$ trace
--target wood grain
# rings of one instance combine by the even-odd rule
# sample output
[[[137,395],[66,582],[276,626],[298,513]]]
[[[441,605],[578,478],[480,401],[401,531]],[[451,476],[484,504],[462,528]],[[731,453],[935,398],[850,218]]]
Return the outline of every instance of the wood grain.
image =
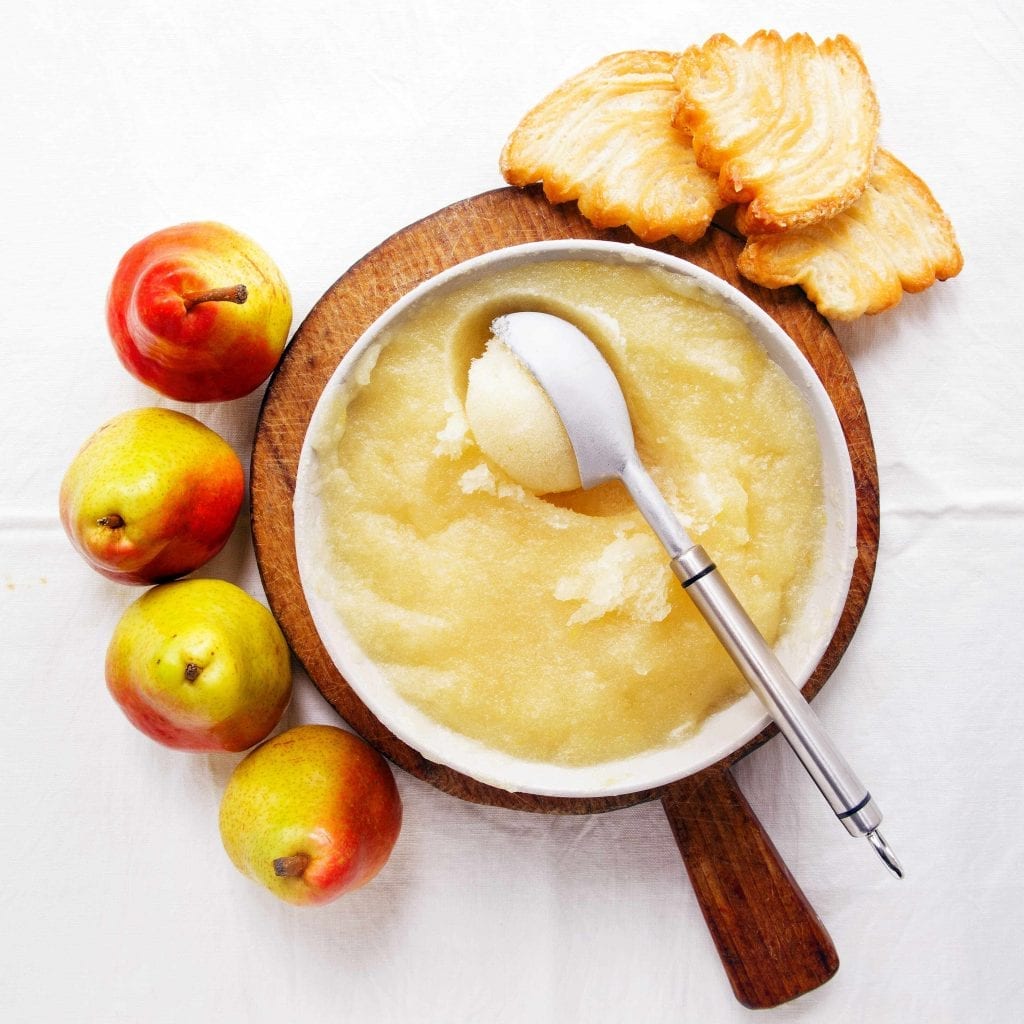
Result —
[[[730,770],[710,769],[667,788],[662,801],[700,906],[737,999],[745,1006],[761,1009],[779,1005],[820,986],[837,972],[839,961],[833,942],[735,783]]]
[[[571,206],[551,207],[538,190],[505,188],[456,203],[396,233],[348,270],[323,296],[295,334],[267,390],[258,423],[251,468],[251,520],[258,564],[270,604],[298,658],[323,694],[358,732],[402,768],[448,793],[467,800],[521,810],[555,813],[595,813],[661,797],[735,990],[748,1005],[766,1005],[792,986],[772,985],[773,976],[803,977],[801,992],[827,979],[836,968],[835,951],[806,901],[728,775],[727,768],[776,733],[773,725],[715,767],[673,786],[614,797],[567,799],[504,792],[429,761],[391,734],[358,699],[332,663],[317,634],[299,585],[291,505],[298,459],[305,431],[322,389],[345,352],[386,308],[420,282],[461,261],[504,246],[552,238],[601,238],[637,243],[628,230],[598,231]],[[741,279],[734,264],[742,243],[724,230],[715,228],[692,247],[671,239],[653,246],[703,267],[740,289],[769,313],[805,353],[828,392],[842,424],[853,463],[858,503],[858,553],[851,587],[835,636],[803,692],[810,699],[820,690],[850,642],[864,608],[873,577],[878,541],[877,473],[869,424],[854,374],[830,327],[796,288],[768,291]],[[804,937],[794,948],[817,949],[818,973],[804,971],[801,957],[789,964],[782,943],[777,957],[764,954],[765,927],[772,920]],[[718,899],[738,878],[744,880],[742,903]],[[715,837],[739,838],[728,861],[720,861],[728,845]]]

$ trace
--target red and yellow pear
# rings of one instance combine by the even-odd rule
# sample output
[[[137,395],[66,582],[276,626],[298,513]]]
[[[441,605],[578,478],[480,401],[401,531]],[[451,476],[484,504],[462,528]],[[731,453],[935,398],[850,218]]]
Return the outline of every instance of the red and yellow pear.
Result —
[[[251,752],[235,769],[222,799],[219,825],[225,849],[236,868],[287,902],[300,905],[324,904],[369,882],[387,862],[400,830],[403,810],[391,770],[384,758],[358,737],[331,725],[304,725],[282,733]]]
[[[289,290],[278,268],[266,252],[250,238],[218,222],[192,222],[157,231],[133,245],[122,258],[116,270],[107,299],[107,324],[120,361],[134,376],[167,397],[186,402],[206,402],[235,399],[250,393],[268,377],[281,357],[291,325],[292,310]]]
[[[178,578],[198,568],[221,550],[232,530],[244,497],[244,472],[236,453],[218,434],[187,414],[160,408],[143,408],[122,413],[99,428],[86,442],[68,468],[60,487],[59,506],[62,523],[74,546],[94,569],[111,579],[129,584],[149,584]]]
[[[116,628],[107,651],[105,671],[108,689],[130,721],[145,734],[169,747],[194,751],[243,751],[266,738],[278,723],[289,701],[292,682],[290,656],[284,636],[269,610],[232,583],[214,579],[196,579],[165,584],[152,588],[127,608]]]

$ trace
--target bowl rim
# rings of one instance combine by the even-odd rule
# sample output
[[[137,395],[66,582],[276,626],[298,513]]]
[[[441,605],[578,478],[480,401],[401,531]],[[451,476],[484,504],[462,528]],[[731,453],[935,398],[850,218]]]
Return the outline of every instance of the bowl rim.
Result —
[[[838,415],[816,372],[790,336],[762,308],[728,282],[676,255],[637,244],[593,239],[557,239],[502,247],[462,261],[417,284],[373,321],[340,360],[320,394],[302,442],[293,500],[295,547],[300,582],[314,626],[328,655],[346,682],[374,716],[399,739],[425,757],[486,784],[512,792],[571,798],[611,797],[650,790],[692,775],[736,752],[770,724],[770,718],[751,692],[710,717],[694,734],[677,744],[641,753],[622,760],[574,768],[510,757],[441,725],[398,696],[377,667],[360,650],[332,605],[316,589],[315,496],[316,452],[314,442],[350,383],[361,363],[384,332],[423,299],[477,277],[523,262],[550,262],[578,258],[594,261],[658,266],[685,277],[741,318],[772,361],[799,387],[814,418],[826,475],[827,530],[833,531],[828,557],[837,560],[831,571],[820,570],[829,580],[830,610],[797,668],[781,648],[778,653],[802,688],[830,644],[844,608],[856,557],[856,493],[850,456]],[[686,759],[681,754],[699,739],[705,750]]]

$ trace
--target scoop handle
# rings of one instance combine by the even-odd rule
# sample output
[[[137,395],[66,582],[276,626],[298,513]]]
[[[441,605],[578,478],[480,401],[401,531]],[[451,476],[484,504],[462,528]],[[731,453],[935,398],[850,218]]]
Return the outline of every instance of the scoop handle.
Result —
[[[823,725],[702,547],[694,544],[634,451],[617,472],[638,508],[671,557],[671,567],[704,618],[764,706],[847,831],[854,836],[866,836],[883,863],[896,877],[903,878],[902,866],[878,829],[883,817],[876,803],[831,739]]]
[[[621,468],[620,476],[640,511],[670,556],[672,570],[799,758],[840,821],[852,836],[868,836],[887,866],[899,875],[902,869],[876,830],[883,819],[879,808],[825,730],[821,722],[703,548],[694,544],[634,451]]]
[[[824,984],[838,971],[839,961],[833,941],[736,784],[730,769],[713,767],[669,786],[661,799],[702,912],[735,995],[744,1006],[755,1009],[770,1008],[793,999]]]
[[[702,547],[695,545],[672,560],[672,568],[696,606],[767,710],[842,824],[854,836],[868,835],[877,829],[882,819],[881,813],[867,790],[828,734],[820,720]]]

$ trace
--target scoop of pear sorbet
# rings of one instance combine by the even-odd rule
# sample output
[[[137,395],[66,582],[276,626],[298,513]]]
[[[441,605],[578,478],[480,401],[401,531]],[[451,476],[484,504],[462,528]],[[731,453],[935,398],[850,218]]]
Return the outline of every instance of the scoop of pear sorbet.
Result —
[[[512,351],[499,339],[491,337],[483,353],[470,364],[465,409],[469,427],[480,450],[524,488],[539,494],[567,492],[581,487],[577,463],[568,435],[557,412],[541,387]]]

